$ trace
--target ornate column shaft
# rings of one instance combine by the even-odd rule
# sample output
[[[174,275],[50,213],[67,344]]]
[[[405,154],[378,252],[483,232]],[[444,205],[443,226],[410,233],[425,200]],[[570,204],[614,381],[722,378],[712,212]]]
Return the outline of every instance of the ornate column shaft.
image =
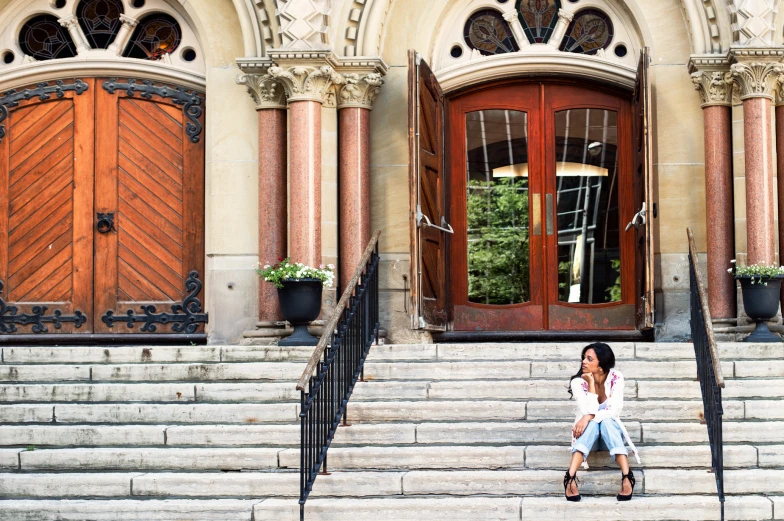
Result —
[[[120,20],[122,22],[117,35],[112,43],[108,48],[108,50],[113,52],[119,56],[122,54],[130,39],[133,31],[138,24],[138,20],[125,15],[121,13]]]
[[[65,27],[68,31],[77,49],[77,54],[80,55],[89,51],[90,47],[81,30],[78,20],[75,15],[70,15],[72,16],[65,17],[58,20],[61,26]]]
[[[731,66],[731,76],[738,85],[744,110],[744,141],[748,264],[760,263],[771,264],[775,259],[773,182],[772,148],[773,140],[771,125],[771,105],[778,76],[784,69],[780,63],[754,60],[736,63]]]
[[[345,289],[352,276],[371,237],[370,190],[370,114],[374,100],[381,90],[383,82],[380,73],[372,72],[368,74],[348,73],[344,75],[345,83],[338,89],[337,104],[339,119],[339,252],[339,275],[341,291]]]
[[[270,51],[271,58],[278,64],[269,68],[268,73],[284,87],[288,100],[290,122],[289,177],[290,200],[289,209],[290,256],[294,262],[299,262],[318,267],[322,260],[321,222],[321,112],[322,104],[333,85],[340,84],[344,81],[331,65],[334,61],[329,53],[309,52],[300,56],[296,53]]]
[[[736,301],[735,280],[726,273],[734,256],[734,226],[732,209],[733,205],[733,190],[731,120],[732,84],[727,81],[726,75],[729,68],[727,64],[723,70],[706,68],[692,73],[692,80],[701,97],[704,119],[705,175],[706,191],[706,224],[709,304],[713,318],[736,318]],[[693,59],[691,65],[692,70],[696,69]]]
[[[518,9],[512,5],[510,10],[503,13],[503,17],[509,24],[519,48],[522,48],[531,45],[525,34],[523,27],[518,17]]]
[[[263,69],[238,77],[238,83],[246,86],[257,105],[259,137],[258,182],[259,197],[258,249],[260,265],[274,264],[280,259],[286,257],[287,245],[287,180],[286,176],[287,142],[287,110],[283,87]],[[259,320],[269,325],[282,320],[276,288],[272,284],[261,282],[259,286]]]
[[[574,14],[563,9],[559,9],[558,14],[558,20],[552,34],[547,43],[550,47],[559,48],[568,27],[574,17]]]

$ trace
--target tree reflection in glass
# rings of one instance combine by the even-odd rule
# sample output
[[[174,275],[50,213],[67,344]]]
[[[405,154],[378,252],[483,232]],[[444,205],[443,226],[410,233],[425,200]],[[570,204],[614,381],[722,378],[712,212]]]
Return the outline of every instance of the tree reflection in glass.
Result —
[[[508,110],[486,110],[467,113],[466,119],[467,161],[467,231],[468,253],[468,301],[476,303],[498,305],[515,304],[530,301],[529,246],[529,218],[527,132],[527,113]]]

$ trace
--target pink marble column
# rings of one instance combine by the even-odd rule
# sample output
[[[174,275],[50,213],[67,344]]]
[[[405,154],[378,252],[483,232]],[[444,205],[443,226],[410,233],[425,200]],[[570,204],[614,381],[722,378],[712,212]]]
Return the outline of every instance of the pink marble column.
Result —
[[[727,105],[710,105],[703,108],[704,120],[706,194],[706,216],[708,279],[709,306],[713,318],[735,318],[736,285],[734,279],[726,273],[734,254],[733,194],[731,122],[731,107]]]
[[[322,261],[321,214],[321,103],[314,101],[304,100],[289,102],[290,115],[289,180],[290,199],[289,210],[290,257],[292,261],[318,267]]]
[[[258,110],[259,134],[259,175],[258,179],[259,191],[259,262],[263,265],[276,263],[278,259],[286,257],[287,241],[287,207],[286,160],[287,147],[286,138],[286,125],[287,113],[285,109],[274,108]],[[261,281],[259,285],[259,321],[281,321],[277,290],[272,284]]]
[[[340,288],[345,289],[350,281],[371,236],[370,209],[370,110],[366,108],[348,107],[339,109],[339,133],[340,173],[339,216],[340,224],[339,239],[340,255],[339,266]]]
[[[743,101],[744,115],[744,142],[745,170],[748,258],[748,264],[764,263],[772,264],[775,259],[774,219],[772,154],[773,138],[771,128],[771,100],[766,97],[749,97]]]
[[[779,173],[777,185],[778,201],[778,211],[779,227],[778,231],[779,243],[779,264],[784,266],[784,227],[782,226],[784,223],[784,105],[777,105],[775,109],[776,127],[777,172]],[[781,299],[782,305],[782,309],[784,309],[784,288],[783,286]]]

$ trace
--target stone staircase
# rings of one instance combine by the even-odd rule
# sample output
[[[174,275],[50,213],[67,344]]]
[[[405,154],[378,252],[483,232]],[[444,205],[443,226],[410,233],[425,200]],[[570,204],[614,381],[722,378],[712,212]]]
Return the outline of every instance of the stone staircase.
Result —
[[[577,370],[581,344],[375,345],[348,408],[349,427],[341,427],[329,452],[329,476],[319,476],[305,512],[307,520],[542,520],[596,518],[607,520],[716,520],[719,510],[705,426],[700,424],[702,406],[691,344],[614,344],[617,366],[627,378],[624,420],[643,458],[633,501],[615,502],[621,476],[605,452],[590,456],[590,471],[581,472],[583,503],[567,503],[563,498],[562,477],[569,458],[568,448],[574,408],[567,395],[567,378]],[[299,395],[294,386],[312,349],[269,346],[194,346],[190,347],[4,347],[0,367],[0,521],[170,520],[249,521],[298,519]],[[784,519],[784,345],[722,344],[720,348],[727,385],[724,394],[725,473],[728,520]]]

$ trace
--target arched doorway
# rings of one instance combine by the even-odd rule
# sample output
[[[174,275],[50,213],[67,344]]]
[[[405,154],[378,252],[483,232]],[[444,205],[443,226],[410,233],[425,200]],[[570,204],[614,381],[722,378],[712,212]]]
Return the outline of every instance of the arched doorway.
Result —
[[[204,94],[165,81],[165,68],[145,63],[167,61],[174,52],[184,61],[200,53],[181,45],[186,39],[179,21],[171,14],[155,9],[138,13],[139,19],[124,16],[125,4],[117,0],[92,0],[68,4],[75,13],[71,22],[58,21],[52,14],[29,17],[19,32],[17,51],[42,61],[30,70],[36,78],[45,78],[49,65],[55,78],[7,91],[0,98],[0,228],[8,231],[0,239],[0,333],[18,341],[19,336],[87,335],[103,340],[118,336],[128,341],[132,335],[172,335],[191,340],[203,338],[203,326],[207,319],[201,305],[204,270]],[[111,51],[115,54],[114,62],[135,68],[135,77],[103,77],[90,74],[97,67],[90,64],[92,56],[104,56]],[[63,78],[62,66],[72,63],[74,76]],[[87,62],[68,60],[77,54]]]
[[[652,281],[650,235],[646,206],[649,196],[645,115],[645,89],[640,86],[633,91],[551,77],[513,79],[479,86],[445,97],[427,64],[411,52],[411,104],[412,196],[412,256],[415,260],[415,308],[420,328],[472,332],[568,331],[635,331],[650,327]],[[639,85],[645,85],[645,66],[638,71]]]

